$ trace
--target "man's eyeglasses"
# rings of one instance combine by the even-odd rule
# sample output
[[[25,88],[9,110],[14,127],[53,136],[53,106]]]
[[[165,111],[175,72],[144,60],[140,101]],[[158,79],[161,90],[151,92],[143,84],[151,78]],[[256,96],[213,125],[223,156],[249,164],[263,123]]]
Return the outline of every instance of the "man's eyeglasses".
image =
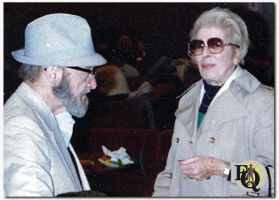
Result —
[[[200,40],[192,40],[192,41],[188,43],[188,54],[191,55],[197,56],[202,54],[205,46],[209,48],[210,52],[214,54],[218,54],[222,52],[224,48],[224,46],[233,46],[239,48],[240,48],[240,46],[236,44],[231,43],[227,43],[222,40],[223,39],[217,38],[209,38],[206,44],[204,41]]]
[[[66,67],[68,68],[80,71],[86,72],[92,75],[93,77],[95,75],[96,71],[96,67],[95,67],[92,69],[88,69],[76,66],[71,66],[73,67]]]

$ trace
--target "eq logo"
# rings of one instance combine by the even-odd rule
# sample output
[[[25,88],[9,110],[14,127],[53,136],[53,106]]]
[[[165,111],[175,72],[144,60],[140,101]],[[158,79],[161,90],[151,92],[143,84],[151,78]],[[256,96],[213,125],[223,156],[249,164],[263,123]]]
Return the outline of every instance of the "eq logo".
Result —
[[[246,161],[238,165],[235,165],[236,169],[236,177],[235,181],[237,182],[239,186],[246,190],[250,192],[258,192],[265,183],[267,179],[267,173],[265,167],[261,164],[255,161],[249,160],[250,161]]]

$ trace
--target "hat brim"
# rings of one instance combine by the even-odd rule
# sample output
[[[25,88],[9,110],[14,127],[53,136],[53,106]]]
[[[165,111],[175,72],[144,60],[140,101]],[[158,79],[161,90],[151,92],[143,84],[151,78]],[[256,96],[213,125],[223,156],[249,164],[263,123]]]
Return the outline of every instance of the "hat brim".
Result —
[[[106,64],[107,61],[100,54],[96,53],[92,54],[93,55],[83,57],[75,58],[71,58],[56,60],[47,60],[43,59],[26,57],[24,54],[24,49],[19,49],[21,50],[14,51],[13,50],[12,55],[16,61],[26,64],[44,66],[59,66],[63,67],[76,66],[84,67],[91,66],[98,66]]]

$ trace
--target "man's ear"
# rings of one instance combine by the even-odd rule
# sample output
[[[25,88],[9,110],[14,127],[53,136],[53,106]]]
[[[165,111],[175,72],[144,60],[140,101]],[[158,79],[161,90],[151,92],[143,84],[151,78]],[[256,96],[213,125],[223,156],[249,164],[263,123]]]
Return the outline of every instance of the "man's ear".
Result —
[[[63,68],[59,67],[51,66],[44,68],[44,70],[46,77],[47,80],[51,86],[58,86],[62,79],[64,71]]]

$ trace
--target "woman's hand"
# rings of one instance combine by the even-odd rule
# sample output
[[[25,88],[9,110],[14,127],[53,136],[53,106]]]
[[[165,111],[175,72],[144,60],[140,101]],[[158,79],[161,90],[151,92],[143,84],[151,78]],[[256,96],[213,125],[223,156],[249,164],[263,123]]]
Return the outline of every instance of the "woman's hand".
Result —
[[[228,163],[222,160],[210,157],[202,156],[194,156],[194,157],[183,160],[179,160],[182,173],[189,177],[191,179],[201,181],[205,179],[209,179],[211,177],[209,176],[217,175],[222,176],[226,167]]]

